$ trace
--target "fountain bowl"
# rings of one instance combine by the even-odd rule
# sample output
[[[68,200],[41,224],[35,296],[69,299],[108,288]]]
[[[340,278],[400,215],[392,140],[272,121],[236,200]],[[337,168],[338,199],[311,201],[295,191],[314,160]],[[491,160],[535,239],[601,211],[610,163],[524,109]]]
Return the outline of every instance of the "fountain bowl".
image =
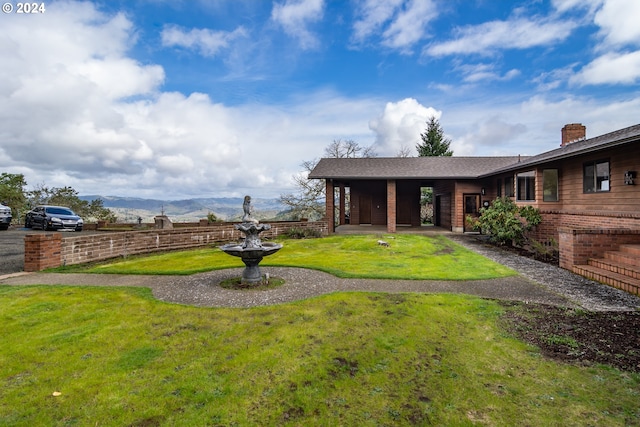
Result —
[[[246,247],[242,244],[226,244],[220,247],[221,250],[230,255],[240,257],[245,265],[245,268],[242,275],[242,283],[246,285],[257,284],[262,283],[262,275],[258,265],[264,257],[274,254],[283,247],[283,245],[269,242],[264,243],[261,243],[259,247]]]

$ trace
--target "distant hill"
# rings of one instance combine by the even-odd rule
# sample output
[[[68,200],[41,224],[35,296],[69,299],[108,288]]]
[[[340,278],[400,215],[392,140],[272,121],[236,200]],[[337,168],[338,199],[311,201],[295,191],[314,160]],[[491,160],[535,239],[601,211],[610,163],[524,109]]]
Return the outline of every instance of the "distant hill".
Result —
[[[227,221],[240,220],[243,214],[243,198],[199,198],[179,200],[163,200],[113,196],[85,195],[78,198],[89,201],[101,198],[104,206],[115,212],[120,222],[136,222],[138,217],[142,217],[143,222],[152,222],[154,217],[163,213],[169,217],[173,222],[191,222],[206,218],[209,213],[213,213],[217,218]],[[264,199],[256,198],[251,200],[254,214],[258,220],[277,219],[286,214],[287,207],[281,204],[279,199]]]

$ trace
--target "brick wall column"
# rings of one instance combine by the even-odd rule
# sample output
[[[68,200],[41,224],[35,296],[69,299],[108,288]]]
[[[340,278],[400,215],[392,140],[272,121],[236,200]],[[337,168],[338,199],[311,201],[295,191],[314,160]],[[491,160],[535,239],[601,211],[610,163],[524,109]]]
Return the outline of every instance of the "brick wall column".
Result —
[[[52,234],[27,234],[25,237],[25,248],[24,271],[29,272],[41,271],[47,268],[52,268],[61,266],[61,255],[62,237],[61,233],[54,233]]]
[[[387,180],[387,231],[391,233],[395,233],[397,228],[396,223],[397,219],[396,204],[396,180]]]
[[[335,233],[335,219],[334,192],[334,188],[332,180],[328,179],[326,181],[326,217],[329,235]]]
[[[559,261],[559,266],[570,271],[577,262],[574,252],[575,246],[575,237],[574,230],[566,227],[562,227],[558,229]]]

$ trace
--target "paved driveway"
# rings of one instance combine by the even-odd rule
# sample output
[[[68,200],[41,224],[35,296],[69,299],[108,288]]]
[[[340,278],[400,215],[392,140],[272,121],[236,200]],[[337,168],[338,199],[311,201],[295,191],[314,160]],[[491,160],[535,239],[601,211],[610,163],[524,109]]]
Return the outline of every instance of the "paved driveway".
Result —
[[[39,232],[34,230],[10,227],[7,231],[0,230],[0,275],[5,274],[23,271],[24,267],[24,238],[27,233],[34,232]]]
[[[49,231],[45,232],[38,229],[30,229],[13,226],[6,230],[0,230],[0,275],[9,274],[24,271],[24,238],[27,234],[42,233],[54,233],[54,231]],[[96,233],[96,231],[84,231],[81,233]],[[66,231],[63,233],[75,233]]]

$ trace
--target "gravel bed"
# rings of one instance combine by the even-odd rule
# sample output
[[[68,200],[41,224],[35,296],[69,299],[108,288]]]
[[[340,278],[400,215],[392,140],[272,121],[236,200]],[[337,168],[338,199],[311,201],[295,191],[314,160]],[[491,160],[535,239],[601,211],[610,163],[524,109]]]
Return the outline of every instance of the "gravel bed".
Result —
[[[518,271],[521,275],[542,285],[552,291],[562,295],[580,307],[590,311],[631,311],[640,310],[640,298],[613,287],[596,282],[556,266],[518,255],[485,243],[480,239],[472,235],[448,235],[449,238],[459,244],[501,264]]]

